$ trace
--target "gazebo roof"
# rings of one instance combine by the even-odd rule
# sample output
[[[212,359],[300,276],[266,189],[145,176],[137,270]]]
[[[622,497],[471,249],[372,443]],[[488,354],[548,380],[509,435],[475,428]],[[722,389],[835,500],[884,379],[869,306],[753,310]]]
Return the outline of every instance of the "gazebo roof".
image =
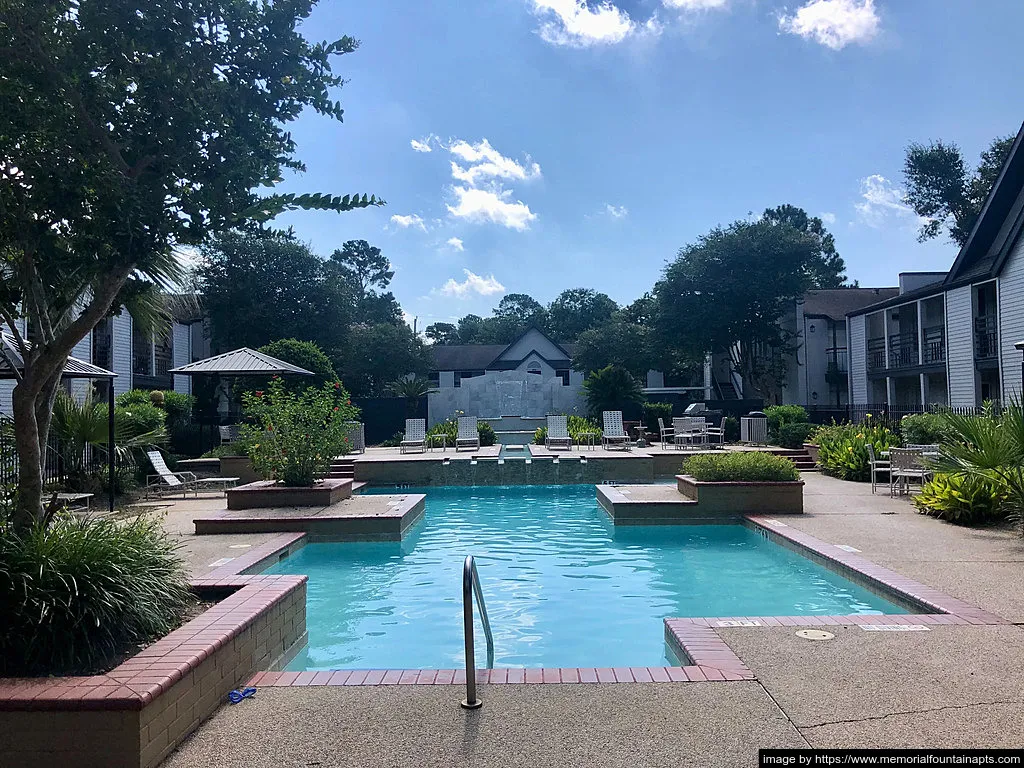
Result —
[[[16,378],[14,371],[23,367],[24,362],[17,343],[13,336],[4,332],[0,341],[0,379],[9,379]],[[111,379],[116,378],[118,374],[73,357],[69,357],[62,373],[62,378],[95,379]],[[31,344],[26,343],[31,348]]]
[[[313,376],[312,372],[284,361],[249,348],[245,347],[218,355],[170,370],[171,374],[186,375],[201,375],[208,374],[231,375],[274,374],[289,374]]]

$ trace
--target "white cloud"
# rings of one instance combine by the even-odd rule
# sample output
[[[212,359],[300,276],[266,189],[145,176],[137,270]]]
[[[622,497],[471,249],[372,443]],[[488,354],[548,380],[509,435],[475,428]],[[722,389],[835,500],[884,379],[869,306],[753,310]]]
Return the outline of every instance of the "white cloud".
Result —
[[[464,251],[464,246],[463,242],[460,238],[456,237],[452,237],[447,240],[447,244],[455,250],[460,252]]]
[[[527,229],[530,222],[538,218],[523,201],[510,201],[511,191],[470,188],[455,186],[453,191],[457,199],[456,204],[446,206],[452,216],[472,221],[490,221],[520,231]]]
[[[424,220],[420,216],[415,214],[407,215],[401,215],[395,214],[390,217],[391,223],[404,229],[411,228],[416,228],[426,232],[426,226]]]
[[[880,227],[889,217],[912,218],[920,223],[927,220],[917,216],[911,207],[905,203],[905,192],[898,185],[881,175],[874,174],[860,180],[861,201],[854,205],[861,221],[873,227]]]
[[[466,279],[460,283],[451,277],[439,290],[442,295],[463,298],[472,293],[487,296],[505,292],[505,287],[492,275],[485,277],[478,275],[467,269],[463,269]]]
[[[422,140],[412,139],[410,141],[410,145],[413,150],[417,152],[424,153],[432,152],[432,148],[430,144],[430,137],[427,137]]]
[[[628,214],[628,210],[624,205],[616,206],[612,204],[605,204],[605,213],[614,219],[620,219],[626,217]]]
[[[819,217],[825,223],[831,225],[835,223],[837,219],[836,214],[831,212],[822,212]]]
[[[543,19],[539,32],[542,39],[551,44],[575,47],[585,47],[602,44],[612,44],[620,42],[637,29],[637,25],[626,12],[607,1],[591,6],[582,0],[532,0],[534,12]]]
[[[722,9],[728,6],[730,0],[662,0],[662,4],[666,7],[680,9],[687,11],[698,11],[718,9]]]
[[[520,181],[526,181],[541,177],[541,167],[527,156],[524,164],[503,155],[492,147],[485,137],[480,142],[474,145],[462,140],[455,141],[448,148],[451,154],[471,165],[465,168],[453,161],[451,165],[453,178],[475,187],[482,181],[490,179],[504,179]]]
[[[781,14],[779,18],[779,28],[784,32],[798,35],[806,39],[811,39],[834,50],[839,50],[852,43],[866,43],[875,37],[879,31],[880,20],[874,9],[874,0],[810,0],[792,15]]]

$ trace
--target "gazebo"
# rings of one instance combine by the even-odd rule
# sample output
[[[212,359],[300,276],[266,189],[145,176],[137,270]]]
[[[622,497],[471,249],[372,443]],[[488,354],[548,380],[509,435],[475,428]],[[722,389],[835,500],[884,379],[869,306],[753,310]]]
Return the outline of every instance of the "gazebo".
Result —
[[[115,460],[115,404],[112,380],[117,377],[116,373],[99,367],[73,357],[69,357],[60,378],[67,380],[75,379],[98,380],[106,380],[112,382],[108,389],[108,428],[109,512],[114,512]],[[24,360],[14,337],[4,331],[0,340],[0,379],[17,379],[16,371],[24,368]],[[27,346],[32,346],[26,341]]]

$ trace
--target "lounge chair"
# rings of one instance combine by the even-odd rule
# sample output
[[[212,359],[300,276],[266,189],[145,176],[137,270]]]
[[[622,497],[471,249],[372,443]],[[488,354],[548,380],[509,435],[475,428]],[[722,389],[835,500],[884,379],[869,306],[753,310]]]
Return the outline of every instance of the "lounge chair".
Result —
[[[878,475],[884,473],[888,475],[891,469],[890,462],[877,459],[872,442],[868,442],[866,446],[868,454],[870,470],[872,495],[874,494],[877,486],[879,484]]]
[[[571,451],[572,447],[572,439],[568,431],[567,416],[563,415],[549,415],[546,417],[547,431],[545,441],[545,447],[550,449],[556,445],[562,445]]]
[[[477,417],[459,417],[457,421],[458,429],[455,447],[457,453],[461,447],[481,449],[477,421]]]
[[[156,450],[147,452],[147,457],[157,474],[147,476],[147,483],[144,496],[158,495],[181,492],[184,498],[188,492],[193,492],[196,496],[200,490],[206,490],[212,486],[218,486],[221,490],[238,483],[240,477],[219,477],[197,478],[195,474],[189,471],[175,473],[168,468],[162,454]]]
[[[607,448],[614,445],[618,445],[627,451],[629,447],[630,439],[623,426],[622,415],[622,411],[604,411],[602,415],[603,428],[602,441],[602,447]]]
[[[405,436],[400,445],[400,453],[405,453],[411,450],[418,449],[420,453],[426,451],[426,430],[425,419],[406,419],[405,424]]]
[[[673,427],[666,427],[663,418],[659,417],[658,421],[660,440],[663,449],[669,439],[672,439],[674,443],[674,431]]]

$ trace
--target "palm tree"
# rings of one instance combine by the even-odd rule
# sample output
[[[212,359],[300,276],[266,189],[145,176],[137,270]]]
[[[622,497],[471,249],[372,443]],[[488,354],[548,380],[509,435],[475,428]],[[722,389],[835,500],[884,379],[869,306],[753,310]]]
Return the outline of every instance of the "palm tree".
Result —
[[[1024,407],[1014,398],[998,416],[989,405],[981,415],[962,415],[948,412],[944,416],[948,429],[948,438],[940,445],[940,455],[932,464],[938,472],[981,477],[998,482],[1005,489],[1007,517],[1019,524],[1024,536]]]
[[[583,384],[590,414],[597,419],[604,410],[622,410],[624,406],[640,404],[643,400],[643,393],[637,381],[624,367],[610,365],[591,374]]]
[[[429,394],[433,388],[427,379],[420,377],[413,377],[411,378],[403,378],[391,383],[388,388],[389,392],[397,397],[404,397],[408,399],[419,399]]]

